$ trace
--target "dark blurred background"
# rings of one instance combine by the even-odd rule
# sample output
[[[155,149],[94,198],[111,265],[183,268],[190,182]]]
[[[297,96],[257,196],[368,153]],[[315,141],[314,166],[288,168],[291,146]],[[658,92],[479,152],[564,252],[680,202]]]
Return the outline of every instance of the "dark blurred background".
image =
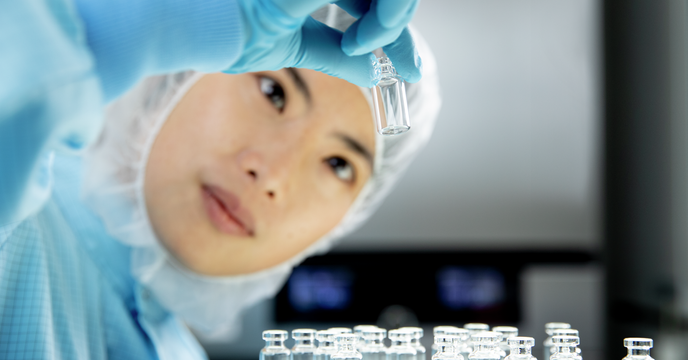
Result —
[[[296,269],[279,295],[248,310],[233,339],[201,339],[212,359],[255,359],[262,345],[261,331],[270,328],[292,329],[305,326],[319,329],[370,323],[392,328],[408,324],[425,327],[425,347],[430,347],[433,326],[476,322],[518,326],[521,335],[536,337],[535,355],[541,358],[545,322],[568,322],[580,332],[584,360],[621,359],[625,353],[621,339],[632,336],[654,337],[653,357],[665,360],[688,359],[688,265],[685,260],[688,250],[688,55],[688,5],[682,0],[423,0],[413,23],[432,46],[439,66],[444,103],[433,138],[387,201],[362,229],[340,243],[330,254],[309,259]]]

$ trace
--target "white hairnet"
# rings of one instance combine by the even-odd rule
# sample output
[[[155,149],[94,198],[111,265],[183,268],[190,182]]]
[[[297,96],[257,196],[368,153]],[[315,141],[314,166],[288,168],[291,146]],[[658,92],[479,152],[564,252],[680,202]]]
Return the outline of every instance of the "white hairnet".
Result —
[[[241,310],[261,300],[275,295],[286,280],[292,268],[308,256],[327,251],[335,241],[359,227],[376,209],[419,150],[429,140],[440,105],[439,88],[435,61],[426,44],[417,33],[413,33],[424,67],[424,77],[419,83],[408,85],[407,92],[412,130],[403,135],[394,137],[377,136],[373,174],[339,225],[300,254],[277,266],[251,274],[219,277],[196,274],[177,262],[158,241],[149,222],[143,193],[145,169],[152,145],[160,129],[171,112],[193,84],[202,77],[203,73],[187,72],[148,78],[107,108],[104,128],[99,139],[86,153],[83,199],[103,220],[109,232],[116,238],[132,247],[131,270],[135,278],[151,291],[160,304],[179,316],[193,328],[206,334],[229,336],[237,331],[236,320]],[[342,23],[351,24],[350,17],[335,7],[330,6],[313,15],[319,20],[342,29]],[[370,104],[370,89],[362,90]]]

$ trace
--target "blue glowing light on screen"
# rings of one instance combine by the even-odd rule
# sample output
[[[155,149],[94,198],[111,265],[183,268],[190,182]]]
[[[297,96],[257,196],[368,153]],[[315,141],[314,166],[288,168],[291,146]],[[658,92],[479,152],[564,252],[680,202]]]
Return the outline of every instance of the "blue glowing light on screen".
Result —
[[[307,312],[317,310],[339,310],[347,308],[351,300],[352,277],[349,271],[340,268],[318,267],[303,266],[295,269],[289,281],[288,294],[290,302],[296,311]]]
[[[488,268],[455,267],[451,266],[440,269],[437,273],[438,293],[440,302],[448,308],[453,310],[470,309],[483,309],[498,305],[504,301],[505,297],[505,283],[503,275],[498,270]]]

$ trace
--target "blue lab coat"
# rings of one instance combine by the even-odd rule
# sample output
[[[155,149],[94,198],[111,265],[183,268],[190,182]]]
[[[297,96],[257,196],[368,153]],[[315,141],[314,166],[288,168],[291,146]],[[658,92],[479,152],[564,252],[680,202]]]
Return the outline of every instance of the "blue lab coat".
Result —
[[[209,1],[201,8],[187,9],[195,0],[9,0],[0,2],[0,359],[196,359],[205,357],[203,351],[185,326],[132,278],[129,271],[129,248],[108,236],[100,219],[78,200],[82,160],[75,153],[93,141],[101,128],[103,106],[128,89],[144,76],[193,68],[216,72],[233,61],[240,51],[242,35],[238,6],[234,0]]]

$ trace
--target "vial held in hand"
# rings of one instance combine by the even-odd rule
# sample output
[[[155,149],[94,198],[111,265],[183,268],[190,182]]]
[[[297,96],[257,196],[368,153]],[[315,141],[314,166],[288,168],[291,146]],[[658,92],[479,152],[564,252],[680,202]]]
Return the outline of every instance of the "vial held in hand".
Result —
[[[378,84],[371,89],[372,93],[375,121],[378,133],[385,135],[395,135],[403,133],[410,129],[408,106],[404,81],[397,73],[390,59],[384,56],[378,58],[381,72],[381,78]]]

